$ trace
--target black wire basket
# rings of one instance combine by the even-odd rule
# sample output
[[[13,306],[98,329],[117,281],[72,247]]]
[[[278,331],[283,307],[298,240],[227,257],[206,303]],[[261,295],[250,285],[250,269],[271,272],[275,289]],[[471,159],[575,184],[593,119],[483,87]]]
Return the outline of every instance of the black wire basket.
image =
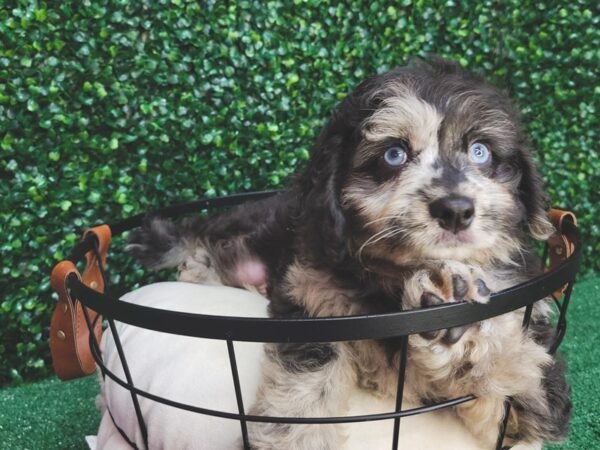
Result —
[[[244,448],[250,448],[246,422],[263,422],[293,424],[334,424],[386,420],[394,420],[392,449],[397,449],[401,418],[438,410],[474,400],[476,396],[470,395],[410,409],[402,409],[402,402],[409,335],[461,326],[491,318],[521,308],[525,308],[523,327],[528,328],[533,304],[542,299],[552,298],[558,311],[554,340],[547,352],[554,353],[563,339],[567,326],[566,314],[581,257],[581,240],[575,221],[570,218],[561,222],[559,231],[573,246],[560,264],[536,278],[492,295],[488,304],[456,303],[385,314],[323,318],[282,319],[217,316],[179,312],[142,306],[120,300],[90,287],[75,273],[68,274],[65,283],[73,302],[80,302],[89,332],[89,344],[92,355],[103,376],[111,379],[130,393],[144,445],[148,449],[148,433],[138,400],[140,396],[172,407],[207,415],[239,421]],[[239,341],[266,343],[299,343],[389,339],[400,338],[400,363],[396,396],[395,410],[375,414],[335,417],[279,417],[248,415],[245,411],[236,359],[234,342]],[[226,341],[238,408],[237,413],[204,408],[170,400],[137,388],[131,375],[115,325],[115,321],[151,330],[179,335]],[[174,217],[189,213],[233,206],[248,201],[262,199],[275,192],[255,192],[180,204],[153,211],[165,217]],[[94,331],[102,317],[106,320],[113,336],[125,377],[121,379],[104,365],[97,337]],[[92,255],[102,275],[105,287],[107,280],[97,237],[89,232],[72,250],[67,260],[75,264]],[[141,225],[146,214],[140,214],[109,226],[113,237]],[[502,449],[510,407],[510,400],[506,400],[504,420],[500,425],[496,448]],[[115,427],[132,447],[137,448],[116,422]],[[543,259],[547,260],[549,250],[547,243]],[[562,298],[555,293],[562,292]]]

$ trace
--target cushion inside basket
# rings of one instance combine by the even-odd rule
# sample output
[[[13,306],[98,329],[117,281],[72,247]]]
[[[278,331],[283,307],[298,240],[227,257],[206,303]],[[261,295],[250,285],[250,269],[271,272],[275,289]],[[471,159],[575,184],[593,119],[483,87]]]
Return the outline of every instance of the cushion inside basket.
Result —
[[[134,384],[138,389],[181,403],[232,413],[238,412],[226,341],[196,338],[151,331],[115,321]],[[139,396],[140,407],[146,423],[150,448],[186,448],[231,449],[241,448],[241,433],[239,421],[204,415],[161,404],[146,398]],[[145,306],[201,314],[248,317],[266,317],[268,301],[260,295],[243,290],[221,286],[208,286],[182,282],[165,282],[145,286],[123,296],[122,300]],[[439,411],[403,418],[401,422],[399,448],[437,448],[466,450],[479,448],[477,442],[450,410]],[[137,421],[130,393],[107,376],[101,383],[102,387],[97,403],[102,413],[102,419],[96,440],[88,439],[91,448],[130,448],[113,423],[109,411],[120,428],[139,448],[143,448],[143,439]],[[259,343],[234,342],[234,345],[245,409],[250,411],[261,379],[261,365],[264,358],[263,345]],[[344,449],[387,449],[391,447],[393,419],[340,425],[347,438]],[[358,415],[393,411],[395,400],[391,398],[382,399],[357,388],[350,395],[347,410],[340,415]],[[125,381],[113,335],[108,329],[102,340],[103,359],[107,368]],[[404,401],[403,409],[419,406]]]

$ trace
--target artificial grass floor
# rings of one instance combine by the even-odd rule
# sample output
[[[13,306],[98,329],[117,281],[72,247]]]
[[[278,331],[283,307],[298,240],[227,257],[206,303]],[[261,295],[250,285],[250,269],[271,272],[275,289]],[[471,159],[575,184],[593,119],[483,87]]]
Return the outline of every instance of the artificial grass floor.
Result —
[[[84,435],[95,434],[99,423],[99,415],[95,407],[94,399],[98,391],[96,377],[92,377],[66,382],[52,379],[17,387],[11,387],[0,390],[0,446],[1,450],[44,449],[87,449],[84,439]],[[600,449],[600,335],[598,323],[600,323],[600,278],[588,278],[577,283],[569,311],[569,324],[566,338],[561,347],[561,352],[566,355],[569,363],[569,377],[573,392],[574,413],[570,437],[565,443],[547,447],[553,450],[561,449],[576,450]]]
[[[95,397],[99,391],[96,376],[90,376],[86,378],[63,382],[55,378],[23,386],[6,388],[0,391],[0,448],[4,450],[13,450],[88,449],[84,436],[97,433],[100,418],[95,406]]]

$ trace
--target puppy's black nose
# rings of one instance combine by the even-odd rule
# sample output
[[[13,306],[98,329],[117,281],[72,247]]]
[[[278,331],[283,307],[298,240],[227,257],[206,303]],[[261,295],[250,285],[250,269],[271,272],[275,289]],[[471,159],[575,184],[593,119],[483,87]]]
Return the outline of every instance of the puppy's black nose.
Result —
[[[436,219],[442,228],[456,233],[469,227],[473,220],[475,211],[473,200],[463,196],[451,195],[436,200],[429,204],[429,211],[432,217]]]

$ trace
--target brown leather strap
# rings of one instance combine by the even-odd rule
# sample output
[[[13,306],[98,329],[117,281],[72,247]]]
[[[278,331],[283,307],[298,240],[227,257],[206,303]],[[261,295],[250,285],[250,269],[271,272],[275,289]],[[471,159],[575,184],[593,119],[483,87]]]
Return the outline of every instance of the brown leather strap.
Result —
[[[73,273],[90,287],[100,292],[104,291],[104,281],[94,252],[90,251],[86,255],[87,264],[82,277],[71,261],[65,260],[58,263],[54,268],[51,275],[51,286],[58,293],[59,299],[52,316],[50,331],[50,348],[55,372],[59,378],[66,380],[76,378],[93,373],[96,366],[89,347],[89,330],[86,322],[81,303],[73,301],[69,294],[66,284],[67,278]],[[103,265],[106,261],[106,256],[111,237],[110,229],[106,224],[85,231],[84,238],[93,233],[98,241],[98,252]],[[102,323],[99,317],[94,328],[94,333],[99,343],[102,333]],[[88,310],[88,314],[92,323],[97,315],[94,311]]]
[[[100,292],[104,292],[104,280],[94,253],[90,251],[86,255],[87,264],[82,276],[83,282],[90,287]],[[98,241],[98,252],[101,258],[102,265],[105,266],[108,249],[111,239],[111,231],[109,225],[101,225],[87,230],[84,234],[84,239],[90,235],[90,234],[95,235]]]
[[[563,224],[567,221],[577,225],[576,216],[571,212],[552,208],[549,212],[549,217],[556,230],[547,240],[548,250],[548,271],[553,269],[573,254],[575,247],[574,242],[563,232]],[[561,297],[566,288],[566,285],[554,292],[555,297]]]

